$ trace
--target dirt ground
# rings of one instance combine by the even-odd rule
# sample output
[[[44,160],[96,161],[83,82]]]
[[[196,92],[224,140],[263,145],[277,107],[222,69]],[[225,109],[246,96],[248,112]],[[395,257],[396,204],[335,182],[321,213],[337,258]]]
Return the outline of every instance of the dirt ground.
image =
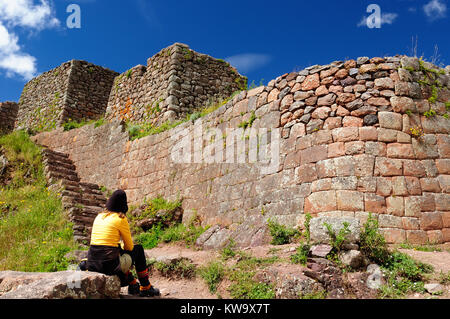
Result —
[[[151,275],[151,281],[154,286],[160,289],[161,294],[160,298],[189,299],[217,299],[219,295],[222,298],[229,298],[229,294],[226,288],[231,284],[225,280],[218,286],[217,294],[211,294],[202,278],[198,277],[191,279],[172,279],[161,276],[156,270]],[[163,244],[153,249],[145,251],[147,258],[150,259],[154,258],[158,261],[166,259],[179,258],[189,258],[198,267],[206,265],[211,261],[218,259],[220,257],[220,253],[216,251],[207,251],[188,248],[181,244]],[[398,249],[419,261],[433,265],[434,272],[430,277],[428,281],[431,283],[439,282],[438,278],[441,271],[445,273],[450,272],[450,253],[447,246],[442,251],[430,252],[426,252],[410,249]],[[270,245],[248,248],[243,250],[255,257],[263,257],[278,256],[282,262],[295,252],[296,244],[288,244],[290,245],[276,246]],[[425,299],[429,298],[450,299],[450,286],[446,285],[446,291],[440,296],[432,296],[429,294],[411,294],[406,297],[410,299]],[[122,288],[122,298],[127,299],[134,297],[127,295],[127,288]],[[285,260],[286,267],[299,267],[296,265],[291,265]]]

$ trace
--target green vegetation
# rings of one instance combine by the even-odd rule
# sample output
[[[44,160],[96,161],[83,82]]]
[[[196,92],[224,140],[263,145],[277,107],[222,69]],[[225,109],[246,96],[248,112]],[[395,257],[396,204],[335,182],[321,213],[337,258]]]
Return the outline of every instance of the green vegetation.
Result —
[[[307,258],[311,247],[310,240],[310,222],[312,218],[312,217],[308,212],[305,216],[304,228],[305,228],[304,232],[302,234],[305,240],[300,243],[299,247],[296,248],[296,253],[290,256],[290,261],[295,264],[299,264],[306,265],[307,263]]]
[[[95,128],[99,127],[105,124],[106,122],[105,118],[101,117],[100,119],[96,120],[84,120],[78,121],[70,119],[62,125],[64,131],[68,131],[74,129],[76,129],[82,127],[86,125],[94,124]]]
[[[178,258],[180,259],[175,259],[170,262],[155,262],[151,265],[162,274],[162,276],[170,278],[185,279],[192,279],[196,274],[196,266],[187,259],[183,258]]]
[[[219,262],[215,261],[216,262],[211,262],[206,266],[199,269],[199,275],[204,279],[208,286],[209,290],[211,293],[215,293],[217,291],[217,287],[224,277],[225,273],[225,269],[223,265]]]
[[[386,277],[386,284],[381,287],[379,296],[382,298],[399,298],[410,292],[424,292],[424,285],[423,281],[426,274],[432,272],[432,266],[416,261],[409,256],[396,250],[392,252],[388,250],[387,245],[383,236],[378,229],[378,221],[369,213],[369,217],[363,228],[361,235],[360,249],[371,261],[380,265]]]
[[[446,273],[445,273],[441,271],[439,275],[439,280],[440,284],[446,285],[450,284],[450,271]]]
[[[227,260],[236,256],[237,252],[234,249],[236,244],[234,240],[232,239],[230,239],[228,243],[221,251],[221,256],[223,260]]]
[[[319,290],[321,291],[317,291],[305,294],[300,294],[299,297],[301,299],[326,299],[327,297],[327,292],[324,290]]]
[[[291,242],[294,236],[298,236],[299,234],[298,230],[284,226],[270,219],[268,221],[268,226],[270,233],[272,237],[272,241],[271,244],[276,245],[282,245],[287,244]]]
[[[428,252],[438,252],[442,251],[442,249],[436,246],[431,244],[423,245],[413,245],[408,243],[404,243],[399,245],[399,248],[406,249],[411,249],[419,251]]]
[[[239,124],[238,127],[240,128],[244,128],[244,131],[247,127],[251,127],[253,124],[253,123],[256,119],[255,113],[256,112],[252,111],[250,119],[248,121],[244,121]]]
[[[427,118],[431,118],[435,116],[436,116],[437,112],[436,114],[436,111],[430,108],[430,110],[423,113],[423,115]]]
[[[10,168],[5,174],[9,174],[0,192],[0,270],[7,270],[39,272],[66,270],[69,263],[64,255],[77,247],[73,240],[72,225],[64,219],[62,203],[57,194],[48,190],[43,170],[40,149],[30,140],[28,135],[22,131],[18,131],[0,137],[0,145],[9,161]]]
[[[350,233],[349,227],[349,223],[344,221],[343,225],[343,229],[342,227],[336,235],[336,233],[330,224],[324,222],[324,226],[327,228],[327,232],[330,237],[330,243],[333,248],[333,250],[336,254],[342,250],[343,245],[347,239],[347,237]]]
[[[307,263],[307,258],[311,247],[310,245],[306,243],[302,243],[299,247],[296,248],[296,253],[290,256],[291,263],[298,264],[306,265]]]
[[[155,126],[150,123],[144,124],[136,124],[129,122],[126,123],[126,128],[129,134],[131,140],[138,139],[150,135],[158,134],[163,132],[174,128],[188,121],[192,121],[192,122],[213,112],[231,100],[239,91],[233,93],[230,97],[224,99],[214,100],[209,101],[206,106],[195,112],[191,114],[187,114],[185,118],[175,121],[168,121],[163,123],[158,126]],[[158,102],[154,109],[150,108],[156,112],[160,112],[159,104]]]
[[[132,74],[132,69],[131,69],[127,71],[126,76],[128,78],[130,78]]]
[[[387,262],[390,254],[384,237],[379,231],[379,226],[378,221],[370,212],[368,219],[364,225],[361,233],[360,242],[360,249],[362,253],[366,256],[373,262],[379,264],[383,264]]]
[[[227,269],[227,278],[233,282],[228,289],[232,298],[235,299],[271,299],[275,298],[275,294],[273,286],[270,284],[258,281],[254,279],[256,273],[255,269],[259,267],[264,267],[272,264],[278,260],[276,256],[265,258],[258,258],[250,256],[240,251],[237,264]]]
[[[130,216],[130,223],[135,235],[136,242],[141,245],[146,249],[152,249],[162,242],[166,243],[173,242],[184,242],[188,248],[194,245],[197,238],[209,227],[201,227],[198,223],[196,214],[192,217],[187,226],[181,223],[177,223],[171,222],[177,209],[181,206],[181,200],[171,201],[166,200],[159,195],[158,197],[145,201],[146,209],[138,216]],[[155,218],[159,217],[159,222],[155,223],[151,228],[145,232],[135,225],[137,221],[146,218]]]

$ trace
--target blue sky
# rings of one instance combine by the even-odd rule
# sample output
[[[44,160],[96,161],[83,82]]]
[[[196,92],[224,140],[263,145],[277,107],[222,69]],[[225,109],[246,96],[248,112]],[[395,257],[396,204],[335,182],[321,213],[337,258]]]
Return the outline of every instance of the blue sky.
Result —
[[[438,61],[445,65],[450,64],[450,41],[449,0],[405,0],[361,1],[351,0],[329,1],[263,1],[147,0],[0,0],[0,101],[12,100],[17,102],[24,85],[30,78],[72,59],[81,59],[121,72],[139,64],[145,64],[149,57],[175,42],[187,43],[193,50],[230,61],[243,74],[249,77],[249,82],[267,82],[284,73],[302,69],[312,64],[327,64],[333,61],[365,56],[369,57],[411,53],[417,39],[417,55],[432,60],[437,45]],[[70,4],[79,4],[81,11],[81,28],[68,29],[66,21],[70,14],[65,11]],[[365,12],[370,4],[377,4],[381,11],[381,28],[368,28],[365,18],[373,14]]]

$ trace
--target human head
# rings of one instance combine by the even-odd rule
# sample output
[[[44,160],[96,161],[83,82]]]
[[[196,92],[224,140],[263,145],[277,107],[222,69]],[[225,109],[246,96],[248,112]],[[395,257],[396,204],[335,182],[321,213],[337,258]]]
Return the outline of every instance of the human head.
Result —
[[[116,212],[125,214],[128,211],[127,198],[125,191],[121,190],[116,190],[107,201],[106,206],[107,210],[111,212]]]

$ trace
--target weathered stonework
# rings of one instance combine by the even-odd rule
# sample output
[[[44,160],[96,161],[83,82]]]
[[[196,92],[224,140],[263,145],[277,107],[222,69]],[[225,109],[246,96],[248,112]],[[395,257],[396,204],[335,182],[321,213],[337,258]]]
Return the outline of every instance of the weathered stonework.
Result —
[[[4,103],[0,103],[0,132],[5,133],[12,131],[14,128],[14,124],[17,116],[18,108],[18,104],[14,102],[2,102]]]
[[[450,127],[447,110],[450,91],[450,70],[422,64],[418,60],[406,57],[388,57],[334,62],[325,66],[313,66],[301,71],[283,75],[272,81],[266,86],[242,92],[217,110],[193,123],[187,122],[169,131],[130,141],[118,121],[96,128],[92,125],[66,132],[61,129],[36,135],[36,141],[54,150],[67,153],[76,165],[81,180],[126,190],[131,203],[139,203],[146,197],[161,195],[171,199],[183,197],[184,218],[189,221],[190,213],[196,213],[205,224],[223,226],[217,233],[223,238],[232,237],[241,245],[258,245],[266,240],[266,220],[273,217],[283,224],[302,225],[306,212],[319,217],[356,217],[363,223],[371,212],[379,221],[388,242],[402,242],[407,240],[413,243],[450,242],[450,189],[449,185]],[[227,128],[237,128],[254,116],[252,122],[240,136],[244,139],[254,129],[264,128],[281,130],[280,163],[275,172],[263,175],[257,164],[247,163],[175,163],[173,155],[179,151],[178,140],[185,138],[192,142],[200,122],[204,130],[219,131],[225,136]],[[203,145],[210,144],[212,134],[204,132]],[[208,157],[194,148],[194,157],[204,158]],[[229,147],[228,135],[223,148]],[[418,64],[417,70],[409,66]],[[244,154],[252,147],[247,145]]]
[[[72,120],[78,121],[82,120],[97,119],[105,113],[106,105],[116,72],[92,64],[84,61],[72,60],[50,71],[44,73],[27,83],[24,88],[19,101],[19,108],[16,125],[16,129],[25,128],[35,131],[51,130],[65,122]]]
[[[154,124],[183,117],[194,112],[207,104],[209,100],[215,100],[228,97],[234,92],[247,87],[247,79],[241,75],[225,61],[216,59],[204,54],[197,53],[184,44],[176,43],[171,46],[162,50],[147,61],[147,66],[139,65],[123,73],[115,79],[109,99],[106,117],[110,119],[118,118],[136,123],[150,123]]]

